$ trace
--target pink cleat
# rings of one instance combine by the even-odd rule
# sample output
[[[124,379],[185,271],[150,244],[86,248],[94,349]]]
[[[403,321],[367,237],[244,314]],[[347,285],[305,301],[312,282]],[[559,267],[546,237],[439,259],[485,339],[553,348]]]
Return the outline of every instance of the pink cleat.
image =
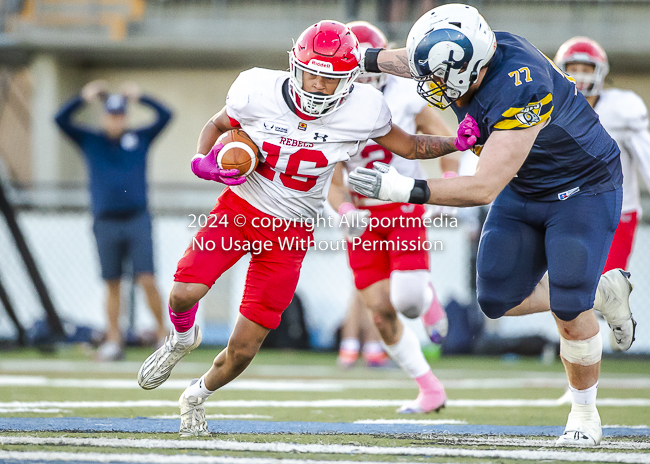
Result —
[[[448,321],[446,313],[444,309],[439,301],[432,284],[428,283],[433,293],[433,300],[427,312],[422,316],[422,320],[427,333],[432,342],[439,345],[442,343],[448,332]]]
[[[399,408],[396,412],[403,414],[415,414],[428,413],[432,411],[439,412],[445,405],[447,397],[443,385],[430,370],[429,372],[414,379],[420,388],[420,392],[418,396],[414,401],[410,402]]]
[[[397,409],[397,413],[404,414],[419,414],[433,412],[431,411],[438,412],[445,407],[446,400],[447,398],[444,389],[441,390],[427,393],[421,391],[418,396],[414,401],[408,403]]]

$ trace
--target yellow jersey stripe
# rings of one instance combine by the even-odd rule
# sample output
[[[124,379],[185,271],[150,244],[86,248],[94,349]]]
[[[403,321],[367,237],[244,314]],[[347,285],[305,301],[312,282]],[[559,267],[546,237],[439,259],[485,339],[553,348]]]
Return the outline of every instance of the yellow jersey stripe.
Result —
[[[531,127],[547,120],[550,116],[554,107],[552,107],[548,112],[541,116],[540,115],[540,120],[536,123],[531,125],[525,124],[517,119],[510,119],[501,121],[493,126],[497,129],[505,130],[519,128],[526,128]]]
[[[550,93],[541,100],[537,102],[532,102],[527,105],[528,106],[532,106],[538,104],[545,105],[550,102],[552,101],[552,94]],[[523,108],[510,108],[509,110],[505,111],[502,115],[502,116],[507,117],[511,117],[517,114],[523,110]]]

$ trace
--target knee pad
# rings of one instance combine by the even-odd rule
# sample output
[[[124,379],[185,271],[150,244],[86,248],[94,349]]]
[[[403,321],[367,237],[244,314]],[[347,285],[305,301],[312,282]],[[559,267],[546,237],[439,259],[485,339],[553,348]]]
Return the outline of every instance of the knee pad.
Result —
[[[600,362],[602,355],[602,338],[600,332],[587,340],[567,340],[560,336],[560,354],[563,359],[570,363],[585,366],[590,366]]]
[[[411,271],[395,271],[391,273],[390,282],[390,301],[396,312],[401,313],[406,317],[410,319],[414,319],[420,316],[427,310],[431,303],[433,296],[432,290],[429,286],[429,272],[426,270],[415,270]]]
[[[490,319],[497,319],[503,316],[510,309],[517,305],[507,304],[501,299],[495,296],[489,295],[479,290],[477,293],[477,301],[482,312]]]

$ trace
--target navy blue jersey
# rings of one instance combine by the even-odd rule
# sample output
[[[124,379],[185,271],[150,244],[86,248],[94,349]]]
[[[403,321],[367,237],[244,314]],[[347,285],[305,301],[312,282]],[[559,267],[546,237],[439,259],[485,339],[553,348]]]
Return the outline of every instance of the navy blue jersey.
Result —
[[[141,96],[140,102],[154,109],[157,114],[156,121],[149,126],[127,131],[118,139],[111,139],[102,131],[84,127],[72,122],[72,117],[84,104],[82,97],[75,97],[61,108],[55,118],[58,125],[81,149],[88,167],[91,198],[91,207],[93,215],[98,217],[137,212],[147,208],[146,157],[152,141],[162,130],[171,118],[171,111],[151,97]]]
[[[468,112],[479,124],[481,134],[474,152],[480,155],[481,148],[493,131],[524,129],[538,124],[547,123],[540,132],[525,162],[509,184],[513,190],[524,197],[545,201],[565,199],[574,194],[594,194],[615,189],[622,184],[622,175],[619,148],[600,123],[598,117],[581,93],[577,91],[573,80],[560,71],[551,61],[525,39],[506,32],[496,32],[497,50],[489,65],[481,85],[468,105],[461,108],[451,105],[460,122]]]

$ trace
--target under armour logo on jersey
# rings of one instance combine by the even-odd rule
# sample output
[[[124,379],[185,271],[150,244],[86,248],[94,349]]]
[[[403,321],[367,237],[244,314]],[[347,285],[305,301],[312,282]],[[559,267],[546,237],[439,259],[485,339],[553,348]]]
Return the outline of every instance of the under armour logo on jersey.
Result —
[[[326,140],[328,136],[327,134],[320,134],[316,132],[315,134],[314,132],[314,140],[319,141],[317,140],[322,139],[322,142],[326,142]]]

